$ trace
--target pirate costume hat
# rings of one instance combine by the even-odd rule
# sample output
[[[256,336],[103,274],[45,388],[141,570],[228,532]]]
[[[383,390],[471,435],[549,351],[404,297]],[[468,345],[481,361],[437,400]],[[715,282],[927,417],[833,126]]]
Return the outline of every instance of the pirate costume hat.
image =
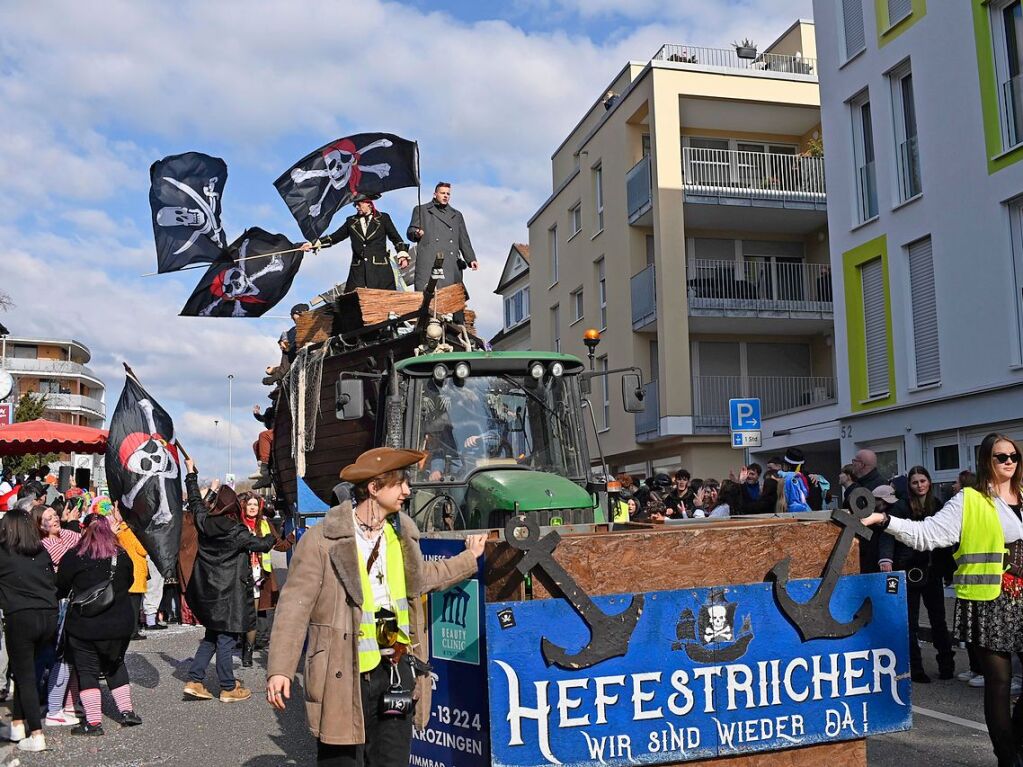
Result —
[[[230,514],[236,516],[240,516],[240,507],[237,495],[232,487],[223,484],[217,492],[212,508],[209,512],[210,515],[217,515]]]
[[[385,473],[414,465],[422,461],[428,455],[422,451],[381,447],[369,450],[361,454],[355,462],[343,468],[340,474],[341,479],[354,484],[366,482]]]
[[[381,195],[377,193],[362,193],[360,192],[353,198],[352,203],[354,205],[360,202],[373,202],[380,199]]]

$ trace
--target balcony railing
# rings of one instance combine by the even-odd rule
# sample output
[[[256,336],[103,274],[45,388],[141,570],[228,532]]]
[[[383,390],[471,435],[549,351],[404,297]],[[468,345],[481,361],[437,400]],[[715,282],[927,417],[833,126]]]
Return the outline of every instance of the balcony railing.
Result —
[[[873,160],[858,168],[857,179],[857,191],[860,208],[861,222],[870,220],[878,215],[878,207],[876,173],[876,167]]]
[[[631,278],[631,301],[633,330],[639,330],[656,320],[657,307],[656,302],[656,283],[654,266],[650,265]]]
[[[658,385],[656,380],[646,383],[644,390],[644,397],[645,411],[635,414],[635,432],[637,441],[646,441],[657,437],[659,433],[659,414]]]
[[[728,261],[723,260],[691,259],[687,266],[687,295],[690,309],[713,309],[747,311],[814,312],[833,312],[833,295],[829,265],[759,260]]]
[[[82,410],[90,412],[105,419],[105,404],[99,400],[88,396],[69,394],[46,394],[46,408],[56,410]]]
[[[628,171],[626,178],[628,213],[629,223],[632,223],[649,208],[652,202],[651,169],[650,158],[647,154],[633,168]]]
[[[762,53],[751,59],[740,58],[734,48],[711,48],[699,46],[672,44],[666,44],[654,55],[654,60],[740,70],[751,72],[774,72],[788,74],[816,75],[816,59],[793,55]]]
[[[831,377],[749,376],[695,376],[694,381],[694,422],[696,426],[728,428],[729,422],[728,399],[751,397],[760,398],[762,416],[766,418],[786,412],[810,408],[832,403],[836,400],[835,379]]]
[[[903,201],[907,200],[919,194],[922,189],[920,177],[920,167],[917,140],[917,136],[913,136],[898,145],[900,193]]]
[[[734,196],[738,194],[762,199],[813,202],[825,201],[826,194],[823,158],[759,152],[691,147],[683,147],[683,173],[686,192],[719,196]]]
[[[22,358],[10,356],[3,359],[5,368],[12,374],[27,373],[45,373],[58,376],[87,376],[97,381],[101,381],[94,371],[86,366],[79,363],[63,360]]]

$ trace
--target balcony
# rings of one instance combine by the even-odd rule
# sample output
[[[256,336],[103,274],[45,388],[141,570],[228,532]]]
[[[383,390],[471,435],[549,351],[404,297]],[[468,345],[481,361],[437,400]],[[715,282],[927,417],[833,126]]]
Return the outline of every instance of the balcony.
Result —
[[[727,430],[729,426],[729,414],[728,401],[733,398],[755,397],[760,399],[763,419],[789,412],[824,406],[836,402],[835,378],[814,376],[694,376],[694,425],[698,428],[713,430]]]
[[[105,419],[105,404],[99,400],[91,397],[71,394],[46,394],[46,409],[62,412],[75,411],[84,411],[91,416],[101,419]]]
[[[710,48],[698,46],[671,44],[664,44],[654,56],[653,60],[708,68],[734,70],[756,75],[761,74],[802,75],[816,80],[817,60],[799,55],[785,55],[762,53],[751,59],[740,58],[734,48]]]
[[[808,233],[827,225],[827,206],[823,158],[761,152],[685,146],[683,150],[683,187],[686,206],[686,225],[702,228],[736,228],[737,207],[742,207],[742,227],[748,230],[796,233]]]
[[[631,278],[631,291],[632,323],[634,331],[656,330],[656,317],[657,313],[655,267],[650,265]]]
[[[628,214],[628,224],[633,225],[648,226],[652,225],[652,191],[650,158],[648,154],[642,158],[626,175]]]
[[[635,438],[637,442],[651,441],[659,436],[659,413],[658,384],[655,379],[644,386],[644,397],[645,411],[635,414]]]
[[[796,317],[808,315],[821,318],[830,317],[833,312],[833,295],[829,264],[759,260],[724,260],[690,259],[687,265],[687,291],[690,313],[705,316],[719,316],[726,314],[745,316]]]
[[[3,359],[3,363],[8,372],[15,376],[19,375],[39,373],[48,374],[46,376],[84,378],[89,379],[98,386],[103,386],[102,380],[88,367],[79,363],[65,360],[21,358],[9,356]]]

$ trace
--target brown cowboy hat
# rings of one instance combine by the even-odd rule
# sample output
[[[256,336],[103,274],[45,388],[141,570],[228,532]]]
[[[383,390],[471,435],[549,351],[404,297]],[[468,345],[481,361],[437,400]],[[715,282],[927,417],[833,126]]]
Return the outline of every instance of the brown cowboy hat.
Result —
[[[425,458],[427,454],[418,450],[398,449],[386,447],[381,447],[369,450],[360,455],[355,462],[343,468],[340,475],[341,479],[354,483],[365,482],[384,473],[417,464]]]

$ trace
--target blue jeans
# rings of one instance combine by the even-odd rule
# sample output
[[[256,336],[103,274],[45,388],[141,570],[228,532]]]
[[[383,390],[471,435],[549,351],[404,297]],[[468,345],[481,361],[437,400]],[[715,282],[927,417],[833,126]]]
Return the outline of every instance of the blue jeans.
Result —
[[[203,638],[198,647],[189,672],[189,680],[196,682],[204,682],[208,666],[215,653],[216,657],[216,670],[219,683],[222,691],[234,690],[236,682],[233,672],[233,651],[238,641],[240,635],[232,633],[218,632],[207,629]]]

